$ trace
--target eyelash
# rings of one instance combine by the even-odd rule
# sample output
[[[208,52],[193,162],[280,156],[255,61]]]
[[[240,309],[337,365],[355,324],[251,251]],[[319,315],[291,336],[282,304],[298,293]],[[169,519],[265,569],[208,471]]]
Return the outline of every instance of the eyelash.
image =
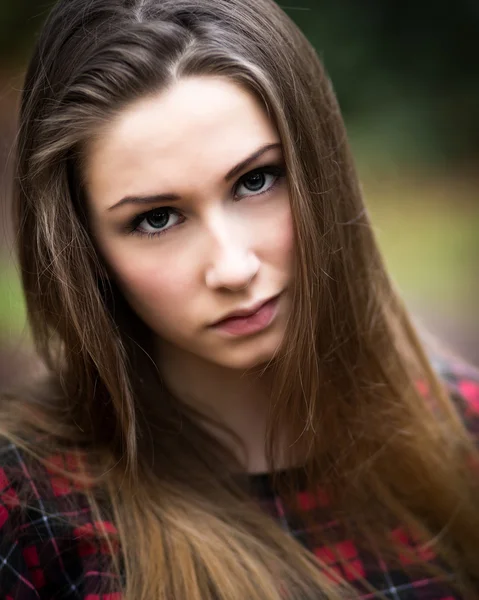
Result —
[[[239,198],[238,200],[251,196],[256,197],[271,192],[276,186],[285,176],[285,167],[277,165],[268,165],[256,168],[241,176],[233,187],[234,194],[243,181],[255,174],[275,175],[275,181],[265,190],[257,193],[253,193]],[[180,215],[179,211],[172,207],[166,206],[162,206],[137,215],[130,223],[127,228],[129,234],[134,235],[145,236],[149,238],[153,237],[157,237],[166,233],[177,225],[171,226],[156,232],[145,232],[137,227],[149,216],[160,210],[166,211],[170,214]],[[181,221],[177,224],[180,224],[184,221]]]

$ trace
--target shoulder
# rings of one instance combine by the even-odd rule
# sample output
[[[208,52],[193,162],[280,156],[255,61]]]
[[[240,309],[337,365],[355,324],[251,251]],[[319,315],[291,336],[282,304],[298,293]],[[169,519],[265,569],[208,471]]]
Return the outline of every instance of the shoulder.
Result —
[[[97,544],[98,536],[93,535],[98,524],[92,517],[92,512],[86,495],[67,479],[59,476],[55,468],[55,462],[65,461],[65,464],[74,460],[71,455],[54,456],[48,466],[30,456],[16,445],[0,438],[0,588],[3,598],[17,598],[21,600],[56,598],[85,598],[100,586],[107,571],[106,551]]]
[[[479,441],[479,370],[478,368],[458,359],[435,357],[431,358],[431,362],[435,370],[455,404],[464,421],[467,428],[474,437]]]

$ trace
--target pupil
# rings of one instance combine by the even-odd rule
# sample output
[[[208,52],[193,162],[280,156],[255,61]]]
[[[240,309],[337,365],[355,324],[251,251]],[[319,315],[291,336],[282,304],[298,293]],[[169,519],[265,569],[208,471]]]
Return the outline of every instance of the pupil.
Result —
[[[264,186],[265,180],[265,175],[262,173],[257,173],[249,176],[245,183],[248,188],[252,191],[256,191],[260,189]]]
[[[163,211],[158,211],[149,215],[146,219],[149,225],[154,228],[161,228],[165,226],[168,222],[169,216],[166,210],[161,210]]]

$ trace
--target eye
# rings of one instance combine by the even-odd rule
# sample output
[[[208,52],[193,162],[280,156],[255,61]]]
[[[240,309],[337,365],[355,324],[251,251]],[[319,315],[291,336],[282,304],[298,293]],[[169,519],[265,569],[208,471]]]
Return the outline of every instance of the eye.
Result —
[[[275,185],[285,174],[285,169],[278,166],[267,166],[248,172],[239,179],[235,187],[235,195],[238,197],[243,197],[253,195],[258,195],[266,192],[272,189]],[[242,188],[246,191],[239,192]]]
[[[168,207],[161,207],[139,215],[135,218],[130,228],[130,233],[141,235],[159,235],[165,232],[181,222],[181,216],[175,209]]]

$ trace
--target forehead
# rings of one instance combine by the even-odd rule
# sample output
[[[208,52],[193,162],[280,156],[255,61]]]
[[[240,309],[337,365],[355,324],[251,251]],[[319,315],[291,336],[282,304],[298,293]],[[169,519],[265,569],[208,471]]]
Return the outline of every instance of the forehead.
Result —
[[[177,186],[188,179],[188,173],[194,171],[196,179],[200,174],[204,179],[222,177],[234,165],[266,143],[278,141],[277,133],[260,102],[250,93],[235,83],[223,78],[197,77],[182,79],[163,91],[135,102],[120,113],[101,131],[87,149],[86,166],[86,182],[94,191],[98,188],[107,189],[111,192],[120,187],[122,193],[138,192],[138,185],[144,185],[141,191],[148,192],[148,187]],[[153,188],[151,192],[163,191]]]

